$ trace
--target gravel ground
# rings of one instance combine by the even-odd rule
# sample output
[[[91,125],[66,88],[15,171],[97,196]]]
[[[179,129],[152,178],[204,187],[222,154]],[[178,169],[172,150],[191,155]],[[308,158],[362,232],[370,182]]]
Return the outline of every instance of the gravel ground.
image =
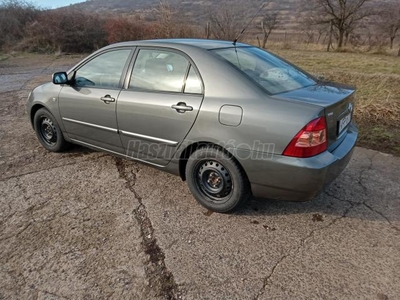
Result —
[[[253,200],[234,214],[217,214],[207,211],[196,203],[185,184],[179,178],[142,165],[76,146],[66,154],[47,153],[36,139],[25,112],[25,101],[32,88],[50,79],[51,72],[65,70],[79,60],[79,56],[50,56],[28,55],[13,57],[0,63],[0,232],[0,299],[254,299],[400,299],[400,158],[358,147],[348,168],[324,193],[309,203],[295,203]]]

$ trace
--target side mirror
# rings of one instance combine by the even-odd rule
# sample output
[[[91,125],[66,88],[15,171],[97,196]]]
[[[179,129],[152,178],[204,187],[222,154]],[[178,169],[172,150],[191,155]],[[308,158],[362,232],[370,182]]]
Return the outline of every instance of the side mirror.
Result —
[[[68,76],[66,72],[56,72],[58,73],[54,73],[52,77],[53,84],[59,85],[63,84],[67,84],[69,83]]]

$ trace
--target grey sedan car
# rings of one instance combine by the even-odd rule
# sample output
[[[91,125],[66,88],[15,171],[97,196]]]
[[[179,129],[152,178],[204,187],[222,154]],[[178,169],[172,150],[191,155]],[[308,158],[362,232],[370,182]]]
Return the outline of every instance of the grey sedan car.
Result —
[[[320,81],[304,71],[271,53],[247,44],[208,40],[173,39],[117,43],[99,50],[83,60],[67,72],[53,74],[53,82],[42,85],[33,90],[28,99],[27,108],[33,127],[40,142],[47,150],[57,152],[65,150],[70,142],[144,163],[179,176],[188,182],[189,188],[198,202],[214,212],[229,212],[250,197],[302,201],[311,199],[343,171],[350,159],[358,136],[358,130],[352,121],[355,93],[352,87]]]

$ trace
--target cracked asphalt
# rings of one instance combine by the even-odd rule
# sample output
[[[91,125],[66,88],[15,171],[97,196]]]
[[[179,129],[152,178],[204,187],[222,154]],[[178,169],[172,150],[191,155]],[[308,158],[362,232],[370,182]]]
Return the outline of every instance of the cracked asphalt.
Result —
[[[82,58],[78,56],[62,56],[29,55],[10,58],[0,64],[0,299],[379,299],[400,299],[400,158],[366,149],[357,148],[349,167],[325,192],[311,202],[299,203],[253,200],[234,214],[218,214],[207,211],[196,203],[185,184],[179,178],[142,165],[79,147],[72,148],[68,153],[56,154],[46,152],[36,139],[25,112],[25,102],[31,88],[49,80],[52,72],[66,69]]]

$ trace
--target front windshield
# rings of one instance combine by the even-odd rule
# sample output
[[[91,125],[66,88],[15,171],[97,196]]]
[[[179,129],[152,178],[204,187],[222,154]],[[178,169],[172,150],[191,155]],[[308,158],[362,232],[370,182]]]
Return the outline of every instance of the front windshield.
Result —
[[[212,51],[220,57],[225,60],[244,73],[263,88],[270,94],[277,94],[306,87],[316,84],[316,82],[306,74],[298,69],[273,55],[265,51],[255,47],[231,47],[233,48],[216,49]]]

